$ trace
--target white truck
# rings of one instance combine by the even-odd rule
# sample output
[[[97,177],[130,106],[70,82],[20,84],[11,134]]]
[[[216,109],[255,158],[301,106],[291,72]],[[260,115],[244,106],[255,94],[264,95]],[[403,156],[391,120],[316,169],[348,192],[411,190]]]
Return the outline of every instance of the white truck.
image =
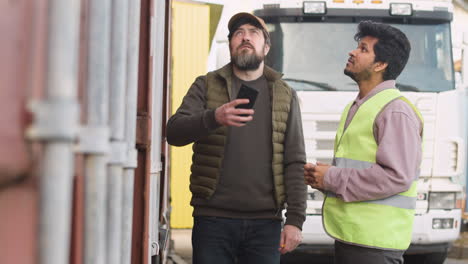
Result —
[[[368,20],[390,24],[402,30],[409,37],[412,47],[409,62],[397,81],[397,86],[409,100],[417,106],[424,118],[424,151],[418,188],[417,205],[412,242],[405,258],[406,263],[427,263],[442,264],[445,260],[450,243],[457,239],[460,230],[466,172],[466,89],[468,82],[466,68],[461,82],[456,86],[452,57],[451,26],[453,8],[451,0],[426,1],[419,0],[329,0],[325,1],[271,1],[254,9],[253,13],[264,19],[271,33],[272,47],[266,59],[266,64],[283,73],[283,77],[297,92],[300,100],[307,156],[308,162],[331,162],[335,135],[341,113],[347,103],[356,97],[358,88],[355,82],[342,73],[350,51],[357,45],[353,39],[359,21]],[[303,242],[295,252],[332,254],[333,241],[323,230],[321,212],[323,201],[323,193],[308,186],[307,216],[303,229]],[[227,38],[216,36],[210,57],[218,69],[229,60]],[[465,67],[468,54],[467,49],[464,53]]]

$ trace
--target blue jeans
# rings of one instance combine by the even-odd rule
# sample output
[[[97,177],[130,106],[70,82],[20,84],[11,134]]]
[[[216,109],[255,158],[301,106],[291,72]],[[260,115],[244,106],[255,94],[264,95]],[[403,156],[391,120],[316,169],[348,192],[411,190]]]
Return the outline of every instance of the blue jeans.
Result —
[[[193,264],[280,264],[280,252],[278,251],[280,239],[281,227],[281,221],[270,219],[235,219],[216,217],[196,216],[194,219],[194,226],[192,232]]]

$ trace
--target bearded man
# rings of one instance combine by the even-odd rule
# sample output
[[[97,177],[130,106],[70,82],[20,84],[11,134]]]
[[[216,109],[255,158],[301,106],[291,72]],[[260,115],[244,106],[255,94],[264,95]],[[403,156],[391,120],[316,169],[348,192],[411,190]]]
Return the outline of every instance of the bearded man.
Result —
[[[169,119],[167,126],[167,139],[169,144],[181,147],[194,142],[190,180],[191,204],[194,208],[194,226],[192,232],[193,264],[205,263],[280,263],[280,255],[295,249],[302,239],[301,230],[305,219],[306,197],[306,187],[303,183],[303,167],[306,161],[301,116],[296,92],[281,80],[282,75],[263,64],[271,45],[269,33],[263,20],[249,13],[237,13],[228,22],[231,62],[220,69],[197,78],[190,88],[177,112]],[[242,109],[235,106],[248,103],[250,99],[235,99],[242,84],[248,86],[259,92],[253,109]],[[284,224],[281,212],[287,205]]]

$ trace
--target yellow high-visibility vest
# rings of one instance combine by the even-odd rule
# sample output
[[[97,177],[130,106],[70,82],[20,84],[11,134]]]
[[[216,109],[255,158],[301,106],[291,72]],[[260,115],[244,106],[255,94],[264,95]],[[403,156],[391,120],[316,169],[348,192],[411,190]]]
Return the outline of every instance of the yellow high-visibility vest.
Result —
[[[326,231],[331,237],[343,242],[368,247],[395,250],[406,250],[410,245],[416,203],[418,175],[414,175],[413,185],[406,191],[383,199],[354,202],[346,202],[329,192],[326,196],[323,207],[323,224]],[[347,116],[352,103],[348,104],[342,115],[339,127],[336,134],[333,164],[339,168],[350,168],[363,169],[371,167],[376,162],[377,144],[374,137],[373,130],[375,118],[388,103],[396,99],[401,99],[408,103],[422,120],[420,113],[397,89],[387,89],[378,93],[361,105],[346,130],[344,128]]]

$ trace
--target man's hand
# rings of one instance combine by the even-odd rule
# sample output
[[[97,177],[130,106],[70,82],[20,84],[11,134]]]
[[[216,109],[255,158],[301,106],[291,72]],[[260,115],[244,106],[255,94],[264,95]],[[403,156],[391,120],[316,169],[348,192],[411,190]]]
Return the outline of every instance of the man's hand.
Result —
[[[249,99],[237,99],[222,105],[215,110],[215,118],[218,123],[223,126],[230,126],[241,127],[246,125],[246,122],[250,121],[254,118],[251,116],[255,113],[253,109],[244,109],[238,108],[240,109],[234,108],[238,105],[243,104],[247,104],[249,101]],[[245,115],[247,116],[240,116]]]
[[[316,165],[309,163],[305,164],[304,167],[304,176],[305,184],[309,185],[314,188],[317,189],[324,189],[324,177],[327,171],[331,166],[331,165],[319,162],[318,161]]]
[[[298,227],[291,225],[285,225],[282,232],[281,233],[280,245],[279,250],[281,254],[284,254],[293,250],[297,247],[302,240],[302,236],[301,231]]]

